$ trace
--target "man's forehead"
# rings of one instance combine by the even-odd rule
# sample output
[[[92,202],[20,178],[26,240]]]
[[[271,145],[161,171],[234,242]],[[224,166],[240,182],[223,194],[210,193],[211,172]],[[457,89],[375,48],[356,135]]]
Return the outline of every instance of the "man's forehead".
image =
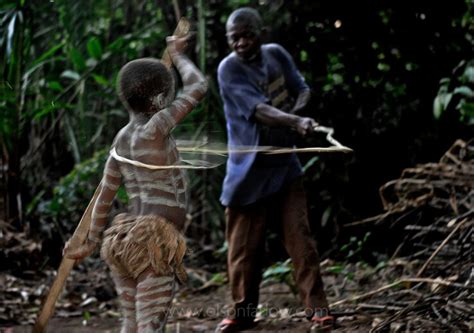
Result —
[[[227,35],[238,33],[247,32],[251,32],[258,33],[258,29],[254,23],[252,22],[231,22],[227,27]]]

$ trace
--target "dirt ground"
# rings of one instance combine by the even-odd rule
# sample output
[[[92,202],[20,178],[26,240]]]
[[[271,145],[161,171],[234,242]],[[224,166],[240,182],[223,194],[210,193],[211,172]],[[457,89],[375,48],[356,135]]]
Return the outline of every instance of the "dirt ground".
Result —
[[[169,319],[166,331],[179,333],[194,332],[213,332],[217,324],[228,312],[230,301],[230,296],[227,284],[215,286],[211,285],[204,288],[197,288],[181,287],[174,302],[174,307]],[[50,320],[47,332],[52,333],[83,333],[88,332],[97,333],[120,332],[120,316],[117,299],[113,298],[106,302],[101,302],[83,293],[80,298],[86,298],[78,306],[75,293],[71,291],[76,289],[73,282],[58,303],[54,318]],[[262,283],[258,318],[259,325],[249,332],[309,332],[310,324],[306,319],[298,297],[286,283],[268,282]],[[369,332],[372,318],[361,313],[344,315],[344,311],[339,311],[338,327],[334,332]],[[0,332],[11,333],[18,333],[31,332],[31,325],[34,321],[34,312],[39,308],[30,309],[26,306],[22,309],[32,313],[17,324],[7,325],[0,325]],[[324,276],[325,281],[328,286],[335,282],[334,276]],[[334,301],[334,291],[328,290],[329,302]]]

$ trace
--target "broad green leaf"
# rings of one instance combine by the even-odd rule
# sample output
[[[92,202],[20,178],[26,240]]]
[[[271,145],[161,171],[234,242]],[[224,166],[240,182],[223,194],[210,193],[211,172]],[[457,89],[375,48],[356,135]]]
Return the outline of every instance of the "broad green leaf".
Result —
[[[48,81],[48,86],[51,90],[58,91],[62,91],[64,89],[62,85],[57,81],[50,81],[49,83]]]
[[[95,67],[98,63],[98,61],[94,58],[88,58],[86,62],[86,66],[90,68],[93,67]]]
[[[18,12],[14,12],[16,13],[13,13],[12,18],[9,24],[8,23],[7,42],[7,55],[9,58],[12,54],[13,40],[15,32],[16,21],[18,14]]]
[[[440,118],[443,111],[444,111],[443,104],[442,106],[440,95],[437,95],[433,103],[433,114],[436,120]]]
[[[459,94],[464,96],[468,98],[472,98],[474,97],[474,93],[472,89],[470,87],[466,86],[461,86],[454,89],[454,94]]]
[[[72,48],[70,52],[70,56],[71,60],[74,65],[75,69],[80,72],[81,71],[86,67],[86,64],[84,58],[80,52],[75,48]]]
[[[337,273],[335,274],[342,273],[344,270],[344,266],[340,265],[336,265],[334,266],[330,266],[326,268],[326,272],[331,273]]]
[[[335,74],[332,74],[332,80],[336,86],[337,85],[342,84],[344,80],[342,75],[337,73],[333,73]]]
[[[447,109],[450,102],[452,98],[453,94],[451,93],[447,93],[442,95],[441,94],[442,98],[441,101],[442,99],[444,109]]]
[[[330,206],[325,209],[323,214],[321,218],[321,226],[324,227],[326,226],[331,216],[332,211],[332,207]]]
[[[54,103],[51,103],[51,104],[40,110],[34,114],[33,119],[37,120],[42,118],[47,115],[54,112],[57,108]]]
[[[92,37],[88,40],[87,45],[87,50],[90,56],[91,57],[95,59],[100,60],[102,56],[102,47],[100,42],[98,38],[94,37]]]
[[[65,70],[65,71],[61,73],[61,77],[72,79],[77,81],[78,80],[80,79],[80,75],[76,72],[71,70]]]
[[[263,278],[267,278],[271,276],[283,274],[287,273],[291,271],[291,268],[289,267],[281,266],[277,266],[275,267],[271,267],[266,270],[263,275]]]
[[[64,44],[66,43],[62,42],[59,44],[54,46],[45,52],[41,55],[35,60],[33,62],[29,67],[30,69],[41,63],[52,56],[60,49],[64,46]]]
[[[98,74],[92,74],[92,76],[97,83],[103,86],[108,86],[109,84],[108,80],[104,77]]]
[[[302,62],[306,62],[308,58],[308,55],[306,51],[305,50],[301,50],[300,53],[300,59]]]
[[[86,311],[83,313],[83,318],[85,321],[89,321],[91,319],[91,315],[90,312]]]
[[[385,63],[378,63],[377,68],[378,69],[383,72],[388,72],[390,69],[390,65]]]
[[[450,78],[444,78],[440,80],[439,84],[444,86],[445,85],[450,85],[448,84],[452,81],[451,80]]]
[[[409,62],[405,64],[405,68],[407,71],[411,71],[415,70],[418,66],[416,64]]]
[[[463,78],[464,78],[470,83],[474,83],[474,67],[468,66],[465,70],[464,75],[463,73]]]
[[[113,50],[111,51],[116,51],[120,50],[123,46],[125,42],[125,41],[123,37],[120,37],[118,38],[108,46],[108,49]]]

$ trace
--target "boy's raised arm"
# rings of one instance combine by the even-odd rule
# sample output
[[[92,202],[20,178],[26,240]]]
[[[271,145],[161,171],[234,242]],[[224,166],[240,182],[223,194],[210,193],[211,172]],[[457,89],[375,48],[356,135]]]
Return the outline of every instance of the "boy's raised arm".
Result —
[[[207,80],[201,72],[183,52],[186,46],[186,37],[182,38],[173,37],[167,37],[168,48],[171,58],[181,77],[183,84],[183,90],[176,98],[169,107],[159,112],[153,117],[155,121],[160,122],[159,126],[166,134],[190,112],[205,96],[207,89]]]

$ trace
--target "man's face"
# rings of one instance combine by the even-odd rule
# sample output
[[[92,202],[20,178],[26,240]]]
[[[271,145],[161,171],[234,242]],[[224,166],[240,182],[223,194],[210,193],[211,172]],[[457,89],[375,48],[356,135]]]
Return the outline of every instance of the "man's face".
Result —
[[[245,60],[250,60],[259,52],[261,43],[259,34],[253,26],[249,24],[233,23],[228,26],[227,33],[226,35],[229,46],[233,51],[235,51],[238,57]]]

